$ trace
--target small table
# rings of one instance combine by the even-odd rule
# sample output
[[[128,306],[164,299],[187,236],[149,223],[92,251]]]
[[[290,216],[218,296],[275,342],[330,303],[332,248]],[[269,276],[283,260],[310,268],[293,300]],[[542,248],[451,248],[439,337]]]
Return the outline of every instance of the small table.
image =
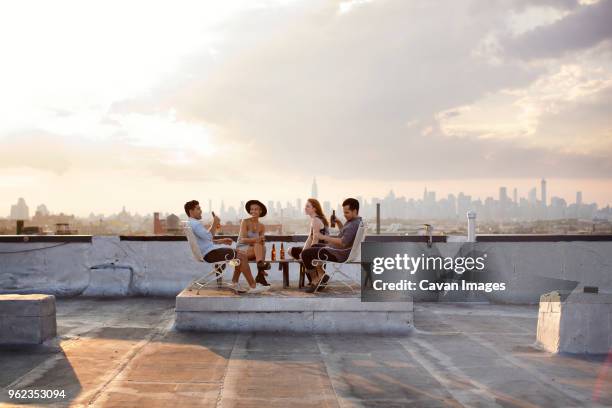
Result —
[[[300,267],[300,272],[298,284],[298,288],[303,288],[305,281],[305,270],[302,261],[293,259],[284,259],[280,260],[268,260],[266,261],[272,264],[278,264],[280,269],[282,270],[283,276],[283,288],[290,288],[289,277],[289,263],[299,263]]]

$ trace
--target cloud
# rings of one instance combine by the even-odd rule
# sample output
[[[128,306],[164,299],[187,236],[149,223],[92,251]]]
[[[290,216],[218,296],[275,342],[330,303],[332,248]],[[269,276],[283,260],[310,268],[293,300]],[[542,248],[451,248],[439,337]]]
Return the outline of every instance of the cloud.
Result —
[[[609,111],[612,92],[612,73],[599,67],[586,64],[569,64],[560,66],[547,75],[541,77],[525,88],[505,89],[481,99],[472,104],[441,112],[437,116],[444,134],[464,138],[493,138],[510,140],[514,139],[530,145],[565,151],[580,151],[584,153],[599,151],[610,143],[606,135],[610,128],[611,121]]]
[[[284,14],[282,9],[246,16],[249,28],[266,27],[261,37],[257,30],[248,32],[251,37],[263,39],[248,49],[220,59],[213,71],[189,81],[170,81],[145,98],[135,98],[114,104],[113,111],[120,113],[135,111],[147,112],[174,109],[180,120],[211,123],[223,129],[228,138],[243,143],[252,143],[253,155],[270,158],[267,164],[291,173],[317,172],[356,177],[369,176],[392,178],[421,177],[432,170],[413,165],[400,152],[415,155],[414,144],[421,144],[419,130],[412,136],[404,124],[414,120],[431,120],[438,112],[471,102],[500,89],[525,86],[541,74],[541,68],[512,62],[496,65],[488,64],[473,55],[473,50],[487,33],[496,28],[504,19],[503,9],[474,15],[465,2],[446,3],[389,1],[376,1],[362,4],[339,16],[336,8],[326,7],[310,9],[298,17]],[[459,171],[441,171],[446,177],[463,177],[463,157],[453,157]],[[433,151],[444,150],[449,143],[445,140],[428,139],[427,143]],[[232,30],[223,34],[230,38],[243,36],[240,22],[230,22]],[[275,21],[283,21],[282,28],[272,33],[268,31]],[[197,67],[187,66],[183,70],[197,73]]]
[[[603,41],[609,41],[612,37],[612,0],[602,0],[596,3],[584,5],[560,20],[552,24],[538,27],[515,38],[507,39],[504,44],[509,53],[526,59],[559,57],[565,53],[592,47]]]
[[[194,139],[189,139],[193,146],[186,146],[178,143],[173,146],[158,143],[154,138],[148,143],[136,137],[139,133],[131,132],[132,137],[118,136],[116,132],[113,137],[93,138],[84,138],[79,135],[64,135],[37,129],[32,129],[6,134],[1,138],[3,159],[0,163],[0,169],[38,170],[59,175],[76,174],[84,177],[88,174],[103,172],[123,172],[126,180],[135,175],[160,179],[175,182],[192,182],[217,181],[228,177],[238,180],[246,180],[239,167],[226,166],[233,152],[240,151],[241,146],[227,145],[210,153],[198,148]],[[113,180],[96,180],[101,184],[113,183]],[[113,119],[113,126],[120,122]],[[180,133],[175,140],[180,140]]]
[[[608,125],[599,115],[602,106],[585,97],[578,101],[564,101],[565,96],[591,81],[593,75],[580,60],[526,61],[516,57],[532,38],[542,56],[549,30],[570,36],[576,21],[598,20],[592,10],[607,10],[609,0],[582,7],[575,1],[480,0],[448,2],[381,0],[352,2],[346,11],[339,14],[339,2],[307,1],[236,12],[228,20],[217,22],[200,51],[189,55],[152,91],[115,101],[108,112],[103,112],[79,127],[79,113],[71,115],[78,132],[70,133],[66,127],[50,127],[55,135],[75,134],[95,139],[81,148],[82,156],[67,150],[64,165],[47,166],[55,172],[89,164],[115,166],[175,181],[198,181],[201,176],[224,180],[265,180],[265,174],[286,174],[288,178],[321,175],[343,179],[414,180],[426,178],[449,179],[511,177],[534,177],[553,173],[570,177],[611,177],[605,140]],[[575,87],[565,87],[554,74],[557,67],[576,66],[583,74]],[[517,14],[513,19],[534,18],[522,27],[536,27],[508,42],[513,30],[509,12]],[[463,133],[449,130],[448,124],[466,118],[470,112],[479,113]],[[534,106],[523,127],[506,109]],[[562,57],[578,59],[583,47],[570,42]],[[608,55],[594,63],[606,75],[610,72]],[[577,121],[567,128],[576,132],[574,137],[561,129],[573,112]],[[556,11],[546,18],[528,12],[535,8]],[[563,140],[575,143],[574,150],[547,141]],[[580,33],[591,45],[598,42],[596,34]],[[550,111],[550,96],[557,98],[555,113]],[[593,125],[583,123],[578,112]],[[87,135],[92,128],[100,135]],[[42,159],[32,165],[44,166]]]

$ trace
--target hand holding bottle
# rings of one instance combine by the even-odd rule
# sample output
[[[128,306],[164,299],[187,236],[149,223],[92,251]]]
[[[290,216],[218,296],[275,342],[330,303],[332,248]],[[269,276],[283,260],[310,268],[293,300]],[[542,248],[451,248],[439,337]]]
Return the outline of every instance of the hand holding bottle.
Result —
[[[219,229],[221,224],[220,218],[216,215],[214,211],[212,211],[213,220],[213,224],[216,224],[216,228]]]

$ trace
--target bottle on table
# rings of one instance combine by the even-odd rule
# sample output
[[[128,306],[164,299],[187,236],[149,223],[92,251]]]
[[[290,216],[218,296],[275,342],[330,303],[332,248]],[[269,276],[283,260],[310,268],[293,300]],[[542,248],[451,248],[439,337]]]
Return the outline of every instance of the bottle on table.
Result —
[[[271,253],[271,260],[274,261],[276,260],[276,250],[275,245],[273,242]]]
[[[280,260],[285,260],[285,252],[283,243],[281,241],[280,250]]]
[[[336,224],[336,219],[335,210],[333,210],[330,219],[330,226],[331,228],[335,228]]]

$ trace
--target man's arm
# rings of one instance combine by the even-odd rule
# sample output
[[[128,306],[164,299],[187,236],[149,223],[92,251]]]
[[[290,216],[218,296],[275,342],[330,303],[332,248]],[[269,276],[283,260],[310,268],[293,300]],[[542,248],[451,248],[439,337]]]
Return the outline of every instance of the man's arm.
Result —
[[[320,234],[319,236],[319,240],[327,243],[334,247],[342,249],[346,248],[342,240],[342,238],[338,237],[333,237]]]
[[[206,240],[210,239],[212,238],[210,233],[211,232],[206,230],[204,226],[201,222],[196,222],[198,223],[192,222],[194,223],[189,223],[191,224],[191,228],[194,234],[195,235],[201,239]]]
[[[229,238],[214,239],[213,235],[210,231],[210,229],[207,231],[203,224],[200,222],[198,222],[190,225],[194,234],[201,239],[205,240],[209,240],[217,244],[222,244],[231,245],[233,241]],[[214,221],[213,224],[214,226]]]
[[[233,241],[231,238],[227,237],[228,238],[212,239],[213,243],[218,244],[232,245]]]

